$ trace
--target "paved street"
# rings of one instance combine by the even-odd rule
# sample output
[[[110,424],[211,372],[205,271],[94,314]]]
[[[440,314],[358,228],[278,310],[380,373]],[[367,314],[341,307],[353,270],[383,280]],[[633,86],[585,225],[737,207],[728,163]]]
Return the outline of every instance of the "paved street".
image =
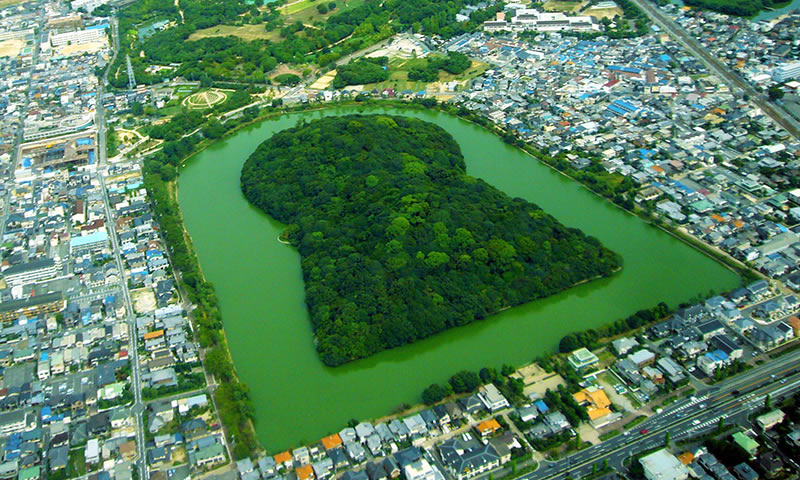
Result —
[[[120,283],[126,307],[127,316],[126,321],[129,327],[129,352],[131,364],[132,384],[134,395],[134,404],[132,410],[135,415],[136,425],[137,465],[140,480],[148,478],[146,474],[144,428],[142,415],[144,408],[141,395],[141,378],[140,365],[136,343],[138,337],[133,306],[125,277],[123,276]],[[120,272],[125,272],[124,265],[121,258],[113,215],[110,206],[109,196],[104,179],[100,174],[99,179],[103,194],[109,235],[117,267]]]
[[[728,425],[745,419],[749,414],[763,407],[764,397],[769,393],[774,400],[800,390],[800,373],[792,373],[800,368],[797,363],[800,358],[800,352],[792,352],[771,362],[697,394],[692,397],[673,404],[660,413],[654,415],[631,430],[595,446],[588,448],[556,462],[544,462],[538,470],[519,478],[523,480],[554,479],[564,478],[568,472],[572,478],[591,474],[594,463],[600,469],[604,460],[608,460],[609,466],[622,471],[624,461],[640,452],[663,445],[668,431],[673,442],[685,437],[700,435],[716,428],[721,416]]]

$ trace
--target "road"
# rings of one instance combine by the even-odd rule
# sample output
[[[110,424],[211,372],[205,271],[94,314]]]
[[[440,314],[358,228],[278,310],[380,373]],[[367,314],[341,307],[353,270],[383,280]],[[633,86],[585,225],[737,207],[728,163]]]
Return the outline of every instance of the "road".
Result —
[[[800,391],[800,373],[793,373],[799,369],[800,352],[791,352],[769,363],[751,370],[685,400],[672,404],[660,413],[652,416],[634,428],[602,443],[588,448],[556,462],[544,462],[537,471],[521,476],[519,480],[561,479],[567,474],[574,478],[591,474],[594,464],[600,469],[605,459],[614,470],[622,471],[624,461],[641,452],[664,445],[667,431],[673,440],[700,435],[716,429],[721,416],[727,424],[745,421],[749,414],[763,407],[765,395],[770,394],[772,399]]]
[[[111,245],[117,267],[121,275],[120,287],[124,298],[126,309],[126,321],[129,327],[129,345],[128,349],[131,366],[132,377],[131,382],[134,394],[134,404],[131,410],[135,417],[138,479],[148,479],[145,461],[145,441],[143,419],[144,406],[141,394],[141,377],[140,364],[138,356],[137,340],[138,336],[133,307],[125,275],[125,269],[120,254],[116,227],[110,206],[109,196],[103,176],[98,174],[103,195],[107,225],[111,241]]]
[[[20,146],[24,137],[24,123],[32,95],[33,69],[37,64],[40,51],[41,36],[44,31],[45,13],[43,8],[39,13],[38,25],[36,29],[35,42],[31,63],[31,73],[28,79],[24,104],[20,110],[20,118],[18,131],[14,143],[12,151],[12,173],[19,160]]]
[[[704,47],[671,18],[648,0],[631,0],[657,24],[680,44],[703,63],[714,73],[730,85],[736,87],[749,96],[751,100],[779,125],[796,138],[800,138],[800,125],[783,109],[768,101],[766,97],[724,64]]]

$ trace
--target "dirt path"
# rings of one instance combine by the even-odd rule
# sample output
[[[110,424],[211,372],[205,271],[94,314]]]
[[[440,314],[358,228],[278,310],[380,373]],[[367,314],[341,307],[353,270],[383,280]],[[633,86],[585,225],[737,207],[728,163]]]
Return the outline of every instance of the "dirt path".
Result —
[[[177,8],[181,18],[181,22],[182,24],[185,23],[184,14],[179,4],[179,0],[174,0],[174,4],[176,8]]]

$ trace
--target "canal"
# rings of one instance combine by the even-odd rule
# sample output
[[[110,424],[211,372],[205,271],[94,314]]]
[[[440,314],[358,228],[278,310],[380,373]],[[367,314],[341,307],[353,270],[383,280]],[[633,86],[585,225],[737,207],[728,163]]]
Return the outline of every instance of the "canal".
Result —
[[[613,277],[591,282],[546,299],[515,308],[468,326],[454,329],[416,343],[333,369],[323,365],[315,352],[304,296],[299,253],[276,240],[283,227],[247,202],[239,188],[240,168],[257,146],[274,133],[294,125],[299,120],[360,111],[353,107],[286,115],[251,127],[193,157],[179,176],[179,202],[205,276],[216,286],[221,311],[233,358],[241,379],[249,385],[257,416],[256,431],[270,453],[312,441],[341,428],[351,419],[369,419],[389,414],[403,403],[418,403],[422,389],[434,382],[442,382],[459,370],[528,362],[542,353],[553,351],[564,334],[604,324],[664,301],[673,306],[695,297],[734,288],[739,277],[719,264],[668,235],[602,200],[578,184],[545,166],[477,126],[440,112],[373,108],[367,111],[408,115],[436,123],[453,135],[463,149],[468,174],[481,178],[512,196],[522,197],[537,204],[568,226],[580,228],[623,256],[625,268]]]

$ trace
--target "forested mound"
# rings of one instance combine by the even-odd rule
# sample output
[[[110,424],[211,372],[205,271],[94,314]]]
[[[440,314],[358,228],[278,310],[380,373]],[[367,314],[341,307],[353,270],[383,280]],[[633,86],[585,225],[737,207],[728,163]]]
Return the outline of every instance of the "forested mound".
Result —
[[[261,144],[244,164],[240,186],[249,201],[289,227],[285,235],[300,250],[305,286],[318,351],[325,364],[337,365],[480,319],[505,308],[550,295],[586,280],[611,274],[621,266],[620,257],[577,229],[568,228],[530,202],[508,196],[479,179],[468,176],[458,144],[440,127],[417,119],[382,115],[351,115],[322,118],[280,132]]]

